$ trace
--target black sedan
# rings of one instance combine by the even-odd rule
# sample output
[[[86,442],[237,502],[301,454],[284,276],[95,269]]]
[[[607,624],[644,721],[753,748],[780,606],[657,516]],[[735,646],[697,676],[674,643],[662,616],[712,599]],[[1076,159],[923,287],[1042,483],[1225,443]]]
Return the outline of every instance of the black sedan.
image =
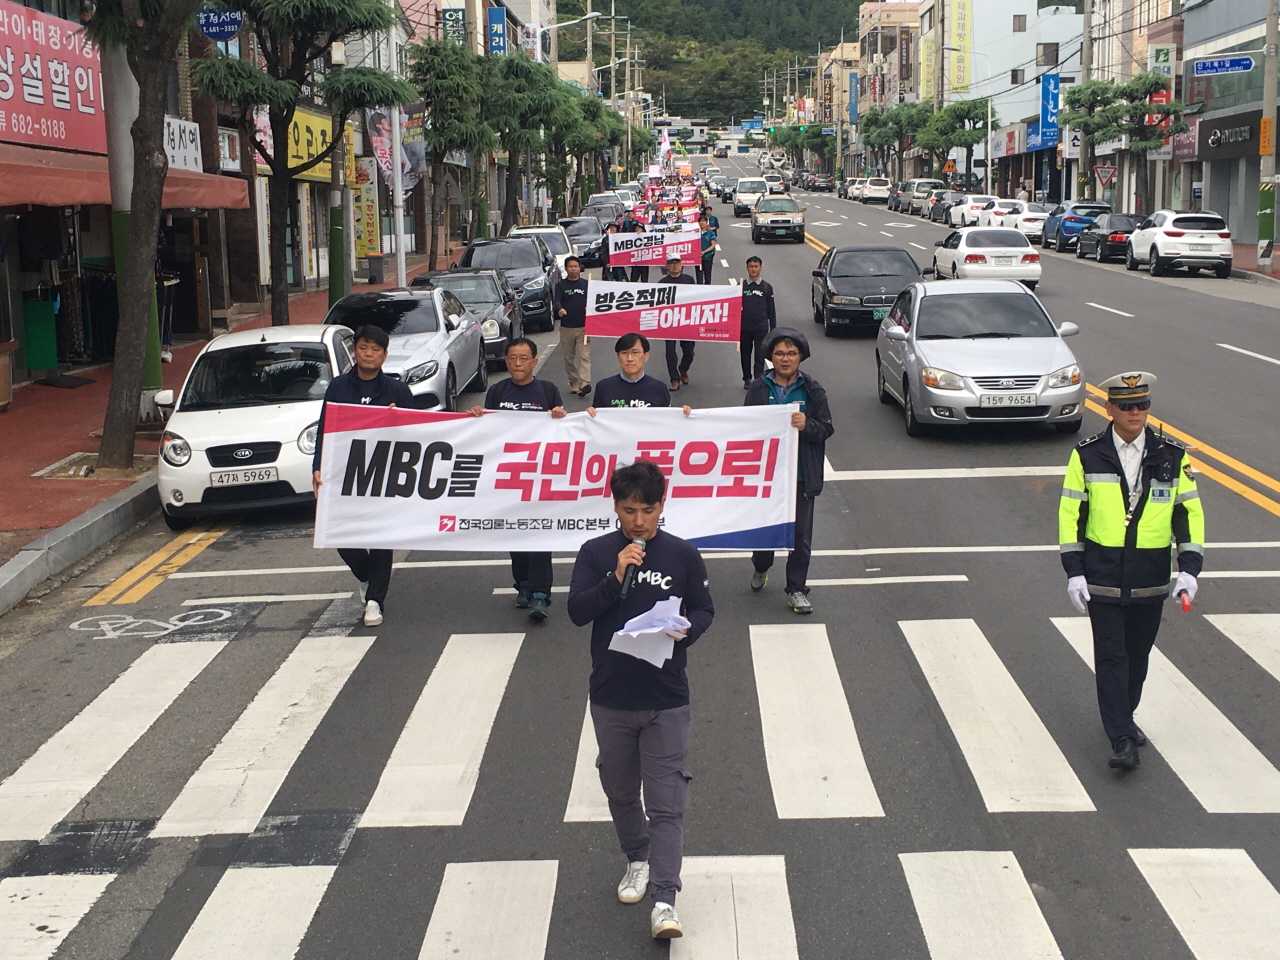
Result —
[[[622,204],[603,201],[598,201],[594,203],[589,203],[581,209],[581,216],[591,216],[598,220],[602,228],[606,227],[611,221],[620,225],[626,213],[625,208]]]
[[[546,331],[554,329],[554,316],[552,308],[552,294],[554,285],[560,278],[555,257],[536,234],[496,239],[474,240],[464,252],[457,267],[461,268],[500,270],[517,295],[524,324]]]
[[[948,216],[950,209],[966,195],[955,191],[935,191],[941,194],[929,209],[929,220],[944,224],[949,223]]]
[[[1124,258],[1129,237],[1135,230],[1139,217],[1123,214],[1102,214],[1086,225],[1079,235],[1075,254],[1079,260],[1092,255],[1100,264],[1114,257]]]
[[[515,292],[501,271],[494,269],[459,269],[422,273],[413,279],[410,287],[435,286],[453,293],[480,322],[487,364],[493,369],[503,369],[506,345],[512,340],[523,335],[523,323],[520,306]]]
[[[727,177],[721,187],[720,197],[721,203],[731,203],[739,179],[735,177]]]
[[[603,246],[606,234],[595,217],[583,216],[557,220],[558,224],[566,230],[573,248],[574,255],[578,257],[583,267],[603,267]]]
[[[830,174],[818,173],[813,175],[808,179],[807,188],[813,191],[817,191],[834,192],[836,188],[835,178]]]
[[[826,336],[834,336],[841,328],[854,327],[869,331],[877,329],[900,293],[910,284],[922,279],[923,273],[910,254],[900,246],[834,246],[824,254],[817,269],[813,270],[811,302],[815,322],[822,323]]]

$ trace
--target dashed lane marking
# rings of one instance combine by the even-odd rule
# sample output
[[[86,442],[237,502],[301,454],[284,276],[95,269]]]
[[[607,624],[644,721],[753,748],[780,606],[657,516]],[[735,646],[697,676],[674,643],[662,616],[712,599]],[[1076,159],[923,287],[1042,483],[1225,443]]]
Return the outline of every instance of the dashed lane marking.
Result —
[[[1086,304],[1101,310],[1125,317],[1131,318],[1136,315],[1121,310],[1093,302],[1086,302]]]
[[[882,230],[883,231],[878,231],[883,235],[888,237],[892,237],[895,235],[887,232]]]
[[[722,258],[721,261],[722,267],[729,268],[730,265],[727,259]]]
[[[860,221],[856,223],[860,226],[866,227],[869,225]]]
[[[927,248],[919,244],[913,242],[909,242],[909,246],[910,245],[917,248],[922,250],[926,250]]]
[[[1216,344],[1222,348],[1268,362],[1273,364],[1280,365],[1280,360],[1269,356],[1251,351],[1228,344],[1222,343]]]
[[[274,594],[191,599],[183,601],[182,606],[201,606],[209,604],[241,604],[328,600],[340,600],[349,598],[354,594],[350,591],[345,592],[302,594],[288,594],[278,595]]]

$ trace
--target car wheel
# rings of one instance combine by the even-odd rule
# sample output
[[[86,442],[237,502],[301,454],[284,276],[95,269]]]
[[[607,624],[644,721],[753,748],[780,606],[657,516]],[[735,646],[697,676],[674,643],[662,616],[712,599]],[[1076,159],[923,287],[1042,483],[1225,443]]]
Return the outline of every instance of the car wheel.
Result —
[[[934,279],[940,279],[941,275],[938,271],[938,264],[935,256],[933,261]]]
[[[445,393],[443,400],[443,410],[450,412],[456,412],[458,408],[458,395],[455,370],[451,367],[447,370]]]
[[[178,517],[170,515],[167,510],[162,510],[163,519],[168,529],[175,532],[183,531],[187,529],[195,522],[195,518],[186,516]]]
[[[484,348],[482,343],[479,356],[479,362],[477,372],[468,386],[472,388],[477,392],[483,392],[487,391],[488,385],[488,368],[485,356]]]
[[[1163,276],[1166,272],[1166,268],[1158,254],[1157,248],[1153,246],[1149,252],[1148,269],[1150,276],[1155,277]]]
[[[823,320],[823,331],[825,337],[832,338],[836,336],[837,332],[834,325],[831,321],[830,318],[824,315]]]
[[[753,244],[757,244],[761,243],[759,234],[753,230],[751,236],[751,240]]]
[[[951,278],[954,280],[959,280],[958,271],[958,264],[953,263],[952,269],[952,273]]]
[[[1127,271],[1135,271],[1139,269],[1140,264],[1136,259],[1131,245],[1127,245],[1125,253],[1125,267]]]
[[[1054,424],[1054,428],[1058,433],[1067,434],[1074,434],[1079,432],[1082,427],[1083,419],[1080,418],[1073,421]]]
[[[822,310],[817,303],[816,298],[815,299],[811,293],[811,305],[814,321],[817,323],[824,323],[824,315]]]
[[[1230,261],[1215,266],[1215,276],[1219,279],[1227,279],[1230,277],[1232,268]]]
[[[908,382],[904,377],[903,386],[903,398],[904,426],[906,435],[913,438],[922,436],[925,431],[924,425],[919,422],[915,415]]]
[[[883,367],[881,361],[880,356],[877,351],[876,356],[877,371],[876,376],[877,395],[879,400],[882,404],[888,404],[892,402],[893,398],[887,389],[887,384],[884,377]]]
[[[1051,242],[1046,231],[1041,234],[1040,242],[1043,249],[1051,249]]]
[[[1099,242],[1095,251],[1095,258],[1097,263],[1101,264],[1107,262],[1108,258],[1104,253],[1104,243]]]
[[[1060,231],[1056,239],[1054,248],[1057,253],[1066,253],[1068,248],[1064,236]]]
[[[1030,290],[1033,291],[1037,288],[1039,281],[1023,281],[1024,285]]]
[[[1075,253],[1077,259],[1084,259],[1086,255],[1084,249],[1083,241],[1078,241]]]

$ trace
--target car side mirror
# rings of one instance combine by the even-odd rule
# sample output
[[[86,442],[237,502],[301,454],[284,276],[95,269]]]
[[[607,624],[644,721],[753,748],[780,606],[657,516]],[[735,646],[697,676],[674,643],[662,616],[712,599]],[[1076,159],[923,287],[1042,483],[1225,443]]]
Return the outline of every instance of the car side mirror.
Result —
[[[936,276],[936,271],[933,266],[929,266],[922,269],[922,275],[927,277],[930,276]]]
[[[1079,326],[1072,322],[1063,322],[1060,326],[1058,331],[1060,336],[1065,337],[1077,335],[1080,331]]]
[[[812,276],[821,278],[825,275],[821,269],[816,269],[812,271]]]
[[[175,404],[176,399],[174,390],[170,389],[164,389],[159,391],[154,395],[153,402],[157,407],[167,411],[171,411]]]
[[[934,240],[934,247],[940,247],[944,246],[945,240]]]
[[[896,342],[906,342],[909,338],[909,334],[907,330],[897,326],[893,326],[886,330],[886,339]]]

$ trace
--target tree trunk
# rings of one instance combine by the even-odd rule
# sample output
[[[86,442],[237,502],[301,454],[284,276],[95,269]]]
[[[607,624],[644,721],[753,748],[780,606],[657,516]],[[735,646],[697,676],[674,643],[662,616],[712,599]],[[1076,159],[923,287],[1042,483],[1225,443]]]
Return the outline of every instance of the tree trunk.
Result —
[[[974,148],[972,144],[966,145],[966,190],[971,186],[973,173],[972,169]]]
[[[1143,216],[1149,214],[1152,208],[1149,199],[1149,162],[1146,152],[1132,154],[1135,165],[1134,213]]]
[[[431,214],[429,220],[431,232],[429,246],[429,269],[434,271],[438,269],[440,210],[439,199],[444,187],[445,170],[438,153],[433,150],[431,158]]]
[[[519,217],[518,200],[521,156],[518,149],[513,148],[508,150],[508,163],[503,211],[501,225],[501,232],[504,236],[518,221]]]
[[[272,172],[268,182],[270,285],[271,291],[271,325],[289,325],[289,311],[287,263],[288,256],[287,241],[288,217],[292,182],[287,173]]]
[[[1094,182],[1095,176],[1093,170],[1096,160],[1092,138],[1082,133],[1081,138],[1081,153],[1083,166],[1084,184],[1084,199],[1094,199]]]

